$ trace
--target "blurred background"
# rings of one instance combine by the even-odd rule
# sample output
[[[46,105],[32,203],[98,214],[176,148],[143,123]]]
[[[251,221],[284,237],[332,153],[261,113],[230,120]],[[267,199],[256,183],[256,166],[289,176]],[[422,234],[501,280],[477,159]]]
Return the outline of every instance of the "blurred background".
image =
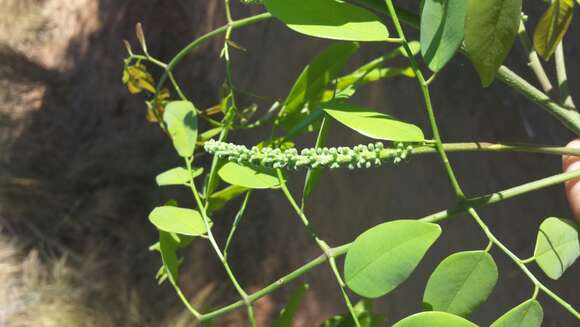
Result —
[[[120,80],[126,51],[121,40],[127,39],[138,49],[133,26],[142,21],[151,54],[166,62],[189,41],[225,23],[222,1],[175,0],[0,0],[0,326],[190,326],[192,321],[168,284],[157,286],[155,275],[161,263],[158,255],[147,250],[158,234],[146,218],[151,209],[173,197],[189,207],[194,204],[184,190],[156,188],[155,175],[180,163],[170,143],[157,126],[146,121],[144,96],[131,96]],[[436,156],[421,156],[400,167],[326,173],[305,208],[315,228],[332,246],[349,242],[361,232],[388,219],[420,217],[453,205],[453,195],[442,166]],[[467,59],[459,56],[439,75],[432,88],[433,101],[445,142],[474,141],[530,142],[563,145],[575,137],[545,112],[499,82],[484,90]],[[253,292],[320,254],[280,192],[255,192],[230,254],[233,268],[246,289]],[[238,87],[261,96],[261,111],[274,101],[284,98],[302,69],[329,42],[298,35],[273,19],[235,32],[232,38],[248,51],[233,51],[234,82]],[[529,154],[452,154],[451,159],[468,195],[472,196],[496,191],[560,172],[560,157]],[[499,238],[521,257],[530,257],[540,221],[549,216],[572,217],[559,185],[487,208],[480,211]],[[443,223],[444,234],[408,281],[387,297],[376,301],[376,311],[386,315],[390,324],[421,309],[421,299],[426,280],[440,260],[454,251],[485,248],[486,239],[471,219],[463,215]],[[260,325],[269,326],[297,284],[308,282],[311,286],[296,321],[296,326],[315,326],[330,316],[346,311],[340,294],[328,268],[324,265],[255,304]],[[186,252],[180,282],[191,301],[203,311],[237,301],[237,295],[206,242],[195,242]],[[219,57],[222,40],[217,39],[196,50],[177,67],[176,78],[199,109],[219,104],[219,91],[224,79],[224,66]],[[420,125],[431,136],[416,81],[401,76],[364,87],[354,101]],[[500,272],[499,282],[491,297],[471,318],[484,326],[531,295],[532,287],[519,270],[503,254],[493,250]],[[533,272],[577,308],[580,304],[578,281],[580,269],[578,264],[556,282],[546,279],[534,265]],[[567,312],[544,296],[539,296],[545,311],[544,326],[572,326],[577,323]],[[565,43],[572,94],[579,97],[580,74],[579,43]],[[223,243],[240,199],[233,201],[214,218],[216,237]],[[393,48],[387,44],[364,44],[350,63],[351,68]],[[333,145],[352,145],[368,141],[339,126],[333,124],[329,142]],[[521,47],[516,44],[506,65],[535,83],[527,67]],[[239,311],[214,321],[215,326],[245,326],[245,313]],[[524,10],[530,16],[529,29],[534,26],[545,6],[541,1],[526,1]],[[234,142],[252,144],[268,133],[267,129],[232,135]],[[237,18],[261,12],[262,7],[236,5],[233,11]],[[574,22],[566,40],[577,40],[580,34],[579,25]],[[299,192],[303,174],[290,175],[290,184]],[[301,137],[297,146],[312,146],[315,135]],[[415,11],[417,3],[406,4]],[[545,66],[554,77],[551,64]]]

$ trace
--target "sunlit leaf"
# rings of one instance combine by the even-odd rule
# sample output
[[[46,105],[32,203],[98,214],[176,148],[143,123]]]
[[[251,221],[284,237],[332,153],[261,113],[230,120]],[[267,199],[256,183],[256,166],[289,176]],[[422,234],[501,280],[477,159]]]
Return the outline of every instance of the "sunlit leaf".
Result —
[[[464,35],[464,23],[467,10],[468,0],[424,0],[423,7],[421,13],[420,39],[422,56],[430,69],[436,72],[443,68],[455,54],[463,41]]]
[[[389,35],[387,28],[376,15],[366,9],[349,4],[343,1],[329,0],[310,0],[306,1],[300,0],[264,0],[263,2],[269,12],[274,16],[280,20],[290,28],[300,33],[316,37],[332,39],[354,41],[385,41]]]
[[[260,168],[252,168],[245,166],[243,166],[233,162],[228,162],[218,170],[218,174],[224,181],[230,184],[244,187],[252,189],[258,189],[279,188],[280,183],[275,170]]]
[[[487,88],[494,80],[497,72],[513,46],[519,27],[521,16],[522,0],[470,0],[469,3],[465,21],[465,49],[470,59],[478,72],[483,86]]]
[[[333,101],[322,104],[324,111],[339,122],[365,136],[375,139],[405,142],[423,142],[424,136],[420,128],[411,124],[397,120],[393,117],[382,113],[376,112],[366,108],[353,105],[343,101]]]
[[[213,212],[222,209],[228,201],[236,198],[242,194],[248,191],[248,188],[236,185],[231,185],[223,189],[212,194],[209,199],[209,204],[208,211]]]
[[[156,181],[158,186],[178,185],[182,185],[190,181],[191,178],[195,178],[203,173],[203,168],[194,168],[191,174],[188,171],[188,170],[182,167],[178,167],[171,169],[160,174],[156,177]]]
[[[327,48],[308,64],[297,79],[285,101],[283,106],[276,121],[276,125],[281,125],[287,129],[291,128],[310,113],[304,110],[305,107],[314,109],[321,99],[327,86],[340,72],[348,60],[356,51],[359,47],[354,43],[337,43]]]
[[[432,311],[428,312],[423,312],[415,314],[405,318],[392,326],[394,327],[463,327],[477,327],[477,325],[461,317],[449,313],[443,312]]]
[[[557,46],[561,42],[569,27],[572,21],[574,5],[575,4],[574,0],[554,0],[539,21],[534,32],[533,43],[534,41],[534,47],[538,54],[545,60],[549,60],[555,51]]]
[[[507,312],[494,322],[490,327],[540,327],[543,320],[543,310],[539,302],[535,300],[528,300]]]
[[[168,131],[172,139],[175,149],[181,157],[189,157],[193,155],[195,149],[197,138],[197,126],[198,126],[196,110],[193,104],[188,101],[174,101],[168,103],[164,113],[163,118],[167,126]]]
[[[150,214],[149,217],[150,222],[160,230],[166,232],[192,236],[197,236],[205,234],[207,231],[202,217],[198,211],[191,209],[182,208],[171,206],[156,207]]]
[[[344,270],[345,281],[349,288],[359,295],[369,298],[375,298],[387,294],[407,279],[414,270],[428,250],[441,234],[441,229],[438,225],[414,220],[400,220],[384,223],[372,228],[357,237],[346,256]]]
[[[580,255],[580,246],[578,226],[573,222],[568,220],[552,217],[545,220],[540,226],[536,242],[534,253],[534,257],[537,263],[547,276],[553,279],[559,279],[569,267],[573,265]]]
[[[465,317],[469,316],[474,310],[488,298],[497,283],[498,277],[498,272],[496,264],[490,254],[484,251],[470,251],[468,252],[461,252],[453,254],[442,261],[437,267],[430,277],[427,283],[423,299],[423,304],[426,310],[442,311]]]

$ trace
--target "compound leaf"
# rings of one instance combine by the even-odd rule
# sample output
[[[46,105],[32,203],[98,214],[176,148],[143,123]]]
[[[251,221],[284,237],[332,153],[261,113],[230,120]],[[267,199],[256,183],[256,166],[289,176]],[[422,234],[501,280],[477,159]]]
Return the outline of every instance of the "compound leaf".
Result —
[[[345,281],[349,288],[359,295],[369,298],[375,298],[387,294],[408,278],[428,250],[441,234],[441,228],[435,224],[411,220],[398,220],[381,224],[370,229],[359,235],[350,248],[346,256],[344,268]]]

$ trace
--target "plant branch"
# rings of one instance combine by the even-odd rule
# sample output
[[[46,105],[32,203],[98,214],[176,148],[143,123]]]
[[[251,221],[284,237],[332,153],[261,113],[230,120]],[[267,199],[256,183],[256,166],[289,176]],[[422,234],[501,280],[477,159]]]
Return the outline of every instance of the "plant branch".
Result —
[[[203,204],[193,178],[192,167],[192,159],[186,158],[185,160],[187,169],[190,177],[189,185],[194,196],[195,201],[201,214],[205,227],[206,227],[208,239],[211,245],[223,266],[226,273],[230,279],[236,290],[247,306],[248,314],[252,314],[249,319],[253,322],[253,311],[250,304],[247,299],[248,295],[247,294],[240,285],[230,267],[226,259],[222,253],[215,239],[211,230],[210,219],[207,214],[206,208]]]
[[[580,178],[580,170],[555,175],[521,185],[486,195],[464,200],[464,204],[423,217],[417,220],[428,222],[438,223],[457,216],[458,215],[467,212],[469,208],[473,208],[484,207],[511,199],[534,191],[563,183],[570,180]],[[330,257],[326,254],[322,254],[299,268],[272,283],[260,290],[252,294],[248,295],[247,300],[252,303],[300,277],[327,261]],[[200,321],[209,320],[245,306],[244,301],[240,300],[221,308],[201,315]],[[331,257],[335,258],[346,254],[352,243],[347,243],[327,250]]]
[[[441,158],[454,191],[457,197],[461,200],[465,198],[465,196],[458,182],[449,160],[443,148],[441,137],[434,113],[429,92],[429,87],[417,63],[409,46],[394,6],[392,0],[385,0],[388,12],[391,17],[399,37],[403,40],[403,46],[407,54],[407,57],[415,74],[424,99],[428,117],[436,144],[436,148],[438,153]]]
[[[576,112],[571,111],[555,102],[548,96],[533,86],[525,80],[505,66],[501,66],[497,73],[497,78],[508,86],[538,105],[556,118],[566,127],[576,135],[580,135],[580,115]],[[420,21],[418,16],[406,10],[397,9],[397,13],[402,22],[416,29],[420,28]],[[390,12],[383,7],[375,5],[365,4],[376,11],[390,16]],[[360,4],[360,1],[354,1]]]
[[[577,112],[561,106],[556,102],[551,99],[545,94],[536,88],[505,66],[500,66],[497,76],[500,80],[520,93],[530,100],[538,104],[549,113],[561,122],[566,127],[577,135],[580,135],[580,114]]]
[[[564,51],[563,46],[563,40],[558,45],[555,52],[555,64],[559,90],[560,96],[560,103],[565,107],[571,109],[576,109],[576,107],[572,97],[570,93],[568,82]]]
[[[242,204],[234,219],[231,229],[228,235],[226,243],[224,247],[223,253],[225,258],[227,258],[228,251],[234,235],[241,220],[243,216],[248,202],[251,194],[251,190],[250,190],[248,191],[247,191],[242,203]]]
[[[307,230],[328,259],[331,268],[336,279],[347,307],[351,315],[356,326],[361,327],[361,325],[355,312],[349,297],[345,289],[345,285],[337,269],[332,252],[330,252],[330,248],[326,242],[319,238],[315,231],[312,228],[308,219],[300,207],[294,199],[287,187],[284,177],[281,170],[277,169],[278,178],[280,182],[280,186],[287,199],[301,220]]]
[[[237,20],[227,24],[207,33],[191,42],[178,52],[167,65],[166,72],[161,77],[157,85],[157,91],[158,93],[165,82],[168,76],[167,72],[172,71],[178,63],[179,63],[196,48],[202,44],[217,36],[225,33],[229,30],[234,30],[238,28],[254,24],[271,18],[272,16],[269,12],[260,14]]]
[[[580,319],[580,314],[567,302],[549,289],[535,277],[525,265],[519,257],[512,252],[501,242],[497,238],[473,208],[467,210],[481,228],[490,241],[495,245],[511,259],[530,280],[536,288],[538,288],[554,300],[571,313],[578,319]]]
[[[527,56],[528,60],[528,65],[534,73],[544,92],[551,97],[553,96],[554,89],[551,82],[544,69],[537,53],[533,48],[531,41],[527,33],[523,19],[522,18],[520,25],[518,33],[518,37],[523,48]]]

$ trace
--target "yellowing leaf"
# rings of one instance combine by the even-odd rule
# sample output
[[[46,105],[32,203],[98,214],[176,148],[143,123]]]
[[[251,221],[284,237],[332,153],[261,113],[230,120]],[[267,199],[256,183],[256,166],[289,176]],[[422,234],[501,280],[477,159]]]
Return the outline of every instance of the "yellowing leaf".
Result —
[[[155,94],[154,80],[150,73],[147,70],[146,66],[139,63],[131,66],[126,66],[123,75],[123,82],[127,87],[131,94],[136,94],[140,93],[145,90]]]
[[[162,116],[165,110],[165,106],[166,106],[169,100],[170,96],[170,92],[167,88],[163,88],[159,93],[156,99],[146,102],[147,106],[147,113],[146,117],[147,121],[154,123],[158,122],[157,115]]]
[[[555,0],[542,16],[536,27],[533,40],[535,49],[542,58],[548,61],[555,51],[557,46],[561,42],[571,23],[573,15],[573,10],[575,2],[572,0]]]

